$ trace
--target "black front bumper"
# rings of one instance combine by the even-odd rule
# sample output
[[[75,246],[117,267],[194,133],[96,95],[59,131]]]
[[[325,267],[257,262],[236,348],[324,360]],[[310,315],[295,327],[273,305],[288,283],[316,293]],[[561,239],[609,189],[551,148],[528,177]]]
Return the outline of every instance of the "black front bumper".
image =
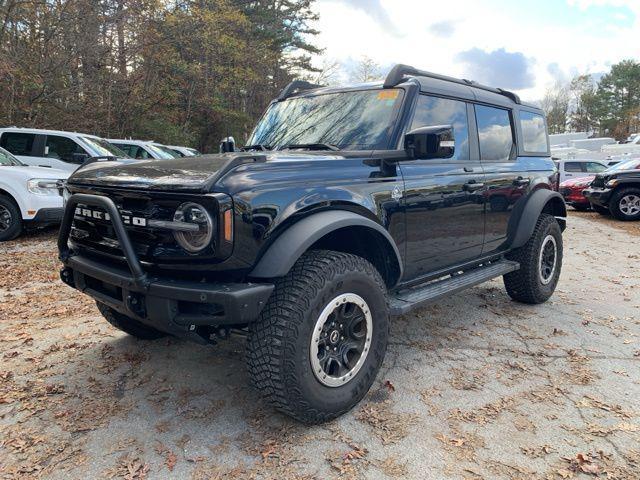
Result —
[[[595,188],[591,187],[584,190],[583,194],[589,201],[591,203],[604,207],[608,207],[609,201],[611,197],[613,190],[608,188]]]
[[[28,223],[35,226],[57,224],[60,223],[63,217],[64,208],[60,207],[61,208],[43,208],[37,211],[36,215],[32,219],[28,220]]]
[[[202,334],[202,328],[249,324],[258,317],[274,288],[274,284],[252,283],[206,283],[159,277],[149,277],[144,271],[136,255],[116,206],[109,198],[100,196],[76,194],[68,200],[58,239],[59,255],[64,267],[61,272],[61,278],[67,284],[122,313],[164,332],[202,342],[207,337]],[[98,206],[104,208],[110,215],[118,240],[126,258],[129,269],[118,268],[75,253],[67,246],[75,209],[77,204]]]

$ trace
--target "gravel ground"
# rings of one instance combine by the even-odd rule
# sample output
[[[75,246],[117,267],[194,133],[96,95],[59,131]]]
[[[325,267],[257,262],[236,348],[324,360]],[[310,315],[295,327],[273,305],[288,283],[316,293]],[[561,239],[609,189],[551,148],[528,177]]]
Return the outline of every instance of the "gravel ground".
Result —
[[[238,337],[214,347],[204,347],[169,338],[152,342],[136,341],[108,326],[88,299],[63,285],[58,279],[53,230],[0,245],[0,478],[192,478],[196,479],[381,478],[459,479],[500,478],[640,478],[640,292],[638,278],[640,224],[623,224],[592,214],[571,213],[565,239],[565,262],[560,284],[552,300],[541,306],[525,306],[509,301],[500,281],[493,281],[394,321],[390,348],[376,383],[358,407],[337,421],[308,429],[266,408],[248,386],[243,359],[244,338]]]

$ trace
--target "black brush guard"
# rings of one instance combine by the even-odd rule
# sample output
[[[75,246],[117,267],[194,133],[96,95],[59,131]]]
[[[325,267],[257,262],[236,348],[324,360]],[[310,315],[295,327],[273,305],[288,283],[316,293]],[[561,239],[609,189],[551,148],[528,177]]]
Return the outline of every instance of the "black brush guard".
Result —
[[[61,278],[66,284],[83,292],[117,311],[164,332],[201,342],[205,341],[198,327],[215,327],[246,324],[256,320],[274,288],[273,284],[239,283],[205,283],[168,278],[150,277],[142,267],[115,203],[109,197],[86,194],[74,194],[67,201],[58,239],[59,257],[64,266],[61,272]],[[78,205],[101,207],[108,213],[120,247],[126,260],[128,269],[80,255],[68,246],[76,209]]]

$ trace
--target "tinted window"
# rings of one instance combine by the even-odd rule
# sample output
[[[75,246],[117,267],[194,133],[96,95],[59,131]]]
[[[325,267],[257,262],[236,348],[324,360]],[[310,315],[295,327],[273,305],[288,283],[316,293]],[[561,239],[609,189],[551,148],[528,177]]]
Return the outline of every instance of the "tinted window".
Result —
[[[520,111],[520,122],[523,136],[524,150],[530,152],[547,152],[548,149],[546,132],[544,119],[542,115],[524,111]]]
[[[34,156],[33,147],[35,138],[35,134],[6,132],[2,134],[0,145],[11,153],[15,155]]]
[[[491,107],[476,105],[475,110],[479,141],[481,160],[507,160],[511,158],[514,151],[513,135],[509,111]]]
[[[590,173],[599,173],[607,169],[607,167],[598,163],[594,162],[588,162],[584,165],[586,165],[586,171]]]
[[[429,126],[452,125],[454,130],[455,150],[452,159],[469,159],[468,128],[468,122],[466,104],[461,101],[440,98],[421,95],[418,100],[411,127],[413,129],[425,126]]]
[[[61,160],[72,163],[82,163],[84,160],[74,158],[73,154],[88,154],[85,150],[72,139],[65,137],[53,135],[47,135],[45,154],[46,158],[52,158]]]
[[[565,165],[565,172],[582,172],[582,163],[580,162],[566,162]]]

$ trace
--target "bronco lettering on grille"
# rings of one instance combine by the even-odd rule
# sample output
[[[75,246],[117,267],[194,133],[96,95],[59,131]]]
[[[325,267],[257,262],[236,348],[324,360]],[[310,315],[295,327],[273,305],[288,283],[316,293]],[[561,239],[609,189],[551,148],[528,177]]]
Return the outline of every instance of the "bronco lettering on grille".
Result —
[[[111,218],[107,212],[103,212],[98,210],[94,210],[83,207],[77,207],[75,211],[76,216],[85,218],[109,221]],[[128,215],[120,214],[124,224],[127,225],[141,226],[146,227],[147,225],[147,219],[143,217],[139,217]]]

